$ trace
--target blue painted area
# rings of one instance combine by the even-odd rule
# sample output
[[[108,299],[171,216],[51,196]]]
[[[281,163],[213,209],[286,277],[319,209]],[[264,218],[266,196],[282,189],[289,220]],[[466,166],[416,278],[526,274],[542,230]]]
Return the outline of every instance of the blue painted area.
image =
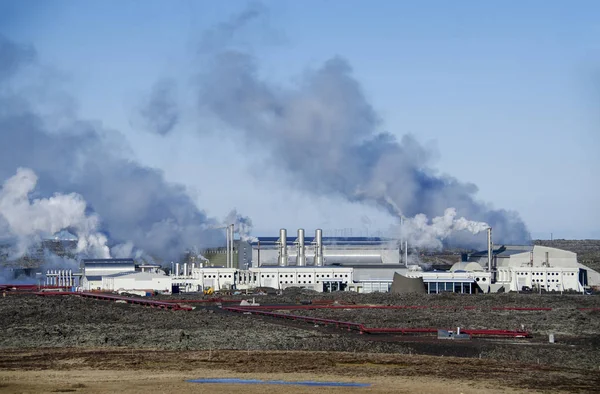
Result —
[[[378,237],[323,237],[322,239],[324,244],[330,245],[363,245],[365,246],[382,244],[390,241],[393,239]],[[258,245],[258,241],[260,241],[261,246],[273,245],[277,243],[280,237],[257,237],[257,240],[253,241],[252,244],[254,246]],[[295,235],[286,238],[286,243],[292,245],[296,239]],[[305,243],[309,244],[314,241],[314,237],[306,236],[305,239]]]
[[[188,382],[195,383],[222,384],[256,384],[279,385],[299,385],[308,386],[331,387],[368,387],[372,385],[365,383],[341,382],[329,382],[307,381],[293,381],[271,380],[240,379],[232,378],[208,378],[206,379],[202,379],[188,380]]]

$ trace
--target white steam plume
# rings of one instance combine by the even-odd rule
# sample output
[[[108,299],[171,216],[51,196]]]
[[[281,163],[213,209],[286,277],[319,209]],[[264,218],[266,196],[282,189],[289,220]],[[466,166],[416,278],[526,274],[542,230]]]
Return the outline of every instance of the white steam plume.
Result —
[[[236,209],[233,209],[226,217],[224,221],[224,225],[234,224],[235,232],[239,234],[241,241],[256,242],[257,238],[252,236],[251,233],[253,229],[253,226],[251,218],[242,215],[238,213]]]
[[[74,193],[68,194],[56,194],[50,198],[30,199],[30,195],[34,190],[38,180],[37,176],[31,169],[19,168],[16,174],[5,181],[0,190],[0,238],[12,241],[9,255],[9,259],[23,256],[31,246],[63,230],[69,230],[74,232],[78,238],[77,253],[97,257],[106,258],[110,256],[106,237],[97,231],[100,219],[95,215],[86,215],[87,202],[79,195]]]
[[[405,219],[403,224],[400,229],[402,239],[408,241],[409,247],[420,249],[441,249],[443,246],[442,241],[450,236],[453,232],[468,231],[474,235],[486,230],[490,226],[486,223],[482,222],[470,221],[463,217],[457,218],[457,212],[455,208],[447,208],[442,216],[435,217],[430,221],[427,216],[423,214],[419,214],[414,217]]]

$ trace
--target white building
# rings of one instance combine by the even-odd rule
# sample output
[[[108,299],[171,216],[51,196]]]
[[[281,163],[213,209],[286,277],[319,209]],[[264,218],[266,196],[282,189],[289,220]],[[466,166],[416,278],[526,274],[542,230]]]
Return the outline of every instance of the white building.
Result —
[[[153,292],[156,291],[166,293],[170,293],[172,289],[172,277],[163,274],[150,272],[126,272],[117,274],[107,275],[102,277],[102,290],[113,291],[142,290]]]
[[[103,276],[111,275],[129,272],[135,272],[135,264],[133,259],[83,259],[81,262],[81,269],[82,273],[80,286],[85,291],[90,291],[103,290]]]
[[[272,266],[266,266],[241,270],[230,268],[208,267],[192,269],[191,275],[186,276],[180,275],[172,277],[173,284],[179,286],[181,291],[199,291],[211,288],[215,290],[234,289],[241,290],[265,287],[280,289],[291,287],[300,287],[320,291],[330,291],[345,290],[353,281],[353,268],[328,266],[318,267],[310,266],[300,267],[290,266],[286,267]]]
[[[537,245],[534,246],[503,246],[493,252],[492,271],[494,282],[490,291],[497,291],[501,286],[506,291],[520,291],[524,288],[552,291],[574,291],[581,292],[590,286],[600,286],[600,273],[593,270],[577,262],[577,254],[569,251]],[[484,252],[472,255],[469,263],[457,263],[451,270],[459,270],[474,271],[486,267],[488,260]]]

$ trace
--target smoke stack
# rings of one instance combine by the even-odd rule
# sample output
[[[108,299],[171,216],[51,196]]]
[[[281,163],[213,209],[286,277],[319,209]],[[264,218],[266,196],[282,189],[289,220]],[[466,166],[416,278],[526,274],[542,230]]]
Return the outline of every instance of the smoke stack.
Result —
[[[286,229],[280,229],[280,237],[278,241],[279,247],[279,266],[284,267],[288,265],[287,240],[287,233]]]
[[[232,224],[230,226],[230,259],[229,268],[233,268],[234,266],[234,236],[235,226],[236,225]]]
[[[488,238],[488,270],[491,274],[492,270],[493,248],[492,235],[492,229],[490,226],[487,230]]]
[[[305,242],[304,229],[298,229],[297,248],[298,248],[297,255],[297,260],[296,265],[299,266],[306,266],[305,246]]]
[[[323,254],[322,233],[322,229],[316,229],[315,234],[315,241],[314,239],[315,246],[315,250],[314,265],[317,266],[323,266],[324,262]]]

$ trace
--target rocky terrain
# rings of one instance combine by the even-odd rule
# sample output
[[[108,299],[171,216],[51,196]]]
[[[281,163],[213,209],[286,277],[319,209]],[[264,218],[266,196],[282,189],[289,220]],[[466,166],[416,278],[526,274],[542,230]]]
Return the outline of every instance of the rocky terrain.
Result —
[[[443,309],[377,310],[369,309],[292,311],[296,313],[357,322],[376,327],[453,327],[499,329],[521,329],[521,325],[534,334],[533,339],[473,339],[466,342],[437,340],[435,336],[425,337],[371,335],[296,321],[229,312],[214,304],[195,304],[194,311],[169,311],[134,305],[69,296],[40,297],[35,295],[11,294],[0,298],[0,319],[2,323],[0,334],[0,348],[77,347],[85,348],[120,347],[143,349],[190,350],[224,349],[233,350],[276,350],[337,351],[456,356],[568,366],[574,368],[597,369],[600,364],[600,312],[576,310],[583,307],[592,308],[600,307],[600,296],[522,295],[511,294],[470,296],[454,294],[432,295],[412,295],[336,293],[326,294],[294,290],[278,296],[264,296],[254,297],[262,304],[281,304],[333,299],[340,303],[399,305],[444,305],[454,307]],[[556,308],[551,311],[491,311],[492,306],[539,306]],[[547,344],[549,332],[556,333],[557,344]],[[476,310],[464,310],[463,306],[476,306]]]

